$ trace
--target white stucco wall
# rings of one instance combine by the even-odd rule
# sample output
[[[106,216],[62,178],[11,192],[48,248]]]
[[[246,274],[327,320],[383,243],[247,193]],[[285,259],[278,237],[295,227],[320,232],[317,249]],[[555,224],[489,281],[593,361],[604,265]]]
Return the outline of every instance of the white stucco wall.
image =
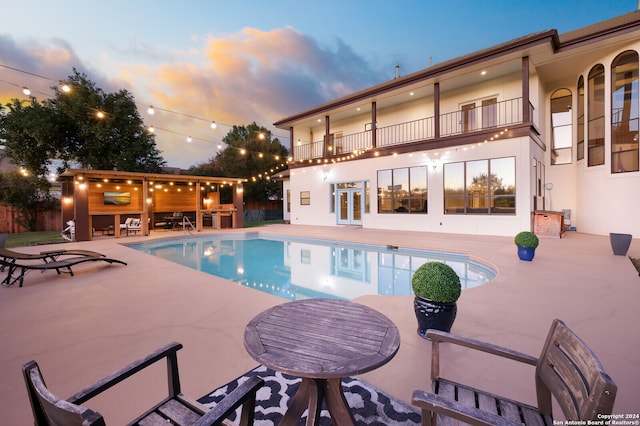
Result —
[[[363,226],[370,228],[408,230],[486,235],[513,235],[522,230],[530,230],[531,210],[529,176],[531,172],[531,151],[539,149],[536,145],[532,148],[528,137],[481,144],[471,147],[439,151],[417,152],[412,155],[406,154],[293,169],[291,175],[292,210],[291,223],[331,226],[337,223],[336,213],[330,212],[329,183],[369,180],[371,212],[364,215]],[[506,157],[516,157],[516,215],[460,215],[444,214],[442,163]],[[414,166],[427,165],[428,172],[429,210],[428,214],[377,214],[377,170]],[[307,206],[300,206],[300,195],[301,191],[311,191],[311,204]]]

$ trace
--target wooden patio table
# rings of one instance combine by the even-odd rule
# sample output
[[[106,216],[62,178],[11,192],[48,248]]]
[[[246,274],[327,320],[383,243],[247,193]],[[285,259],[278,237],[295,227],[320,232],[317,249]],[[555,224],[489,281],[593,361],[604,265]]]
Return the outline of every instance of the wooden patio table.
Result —
[[[247,351],[253,358],[265,366],[284,373],[301,377],[302,382],[280,424],[285,426],[296,424],[308,407],[307,425],[318,424],[324,400],[335,425],[354,425],[355,421],[342,391],[341,378],[368,372],[385,364],[394,357],[400,346],[399,332],[394,323],[381,313],[369,307],[349,301],[329,299],[308,299],[290,302],[278,305],[259,314],[249,322],[245,329],[244,344]]]

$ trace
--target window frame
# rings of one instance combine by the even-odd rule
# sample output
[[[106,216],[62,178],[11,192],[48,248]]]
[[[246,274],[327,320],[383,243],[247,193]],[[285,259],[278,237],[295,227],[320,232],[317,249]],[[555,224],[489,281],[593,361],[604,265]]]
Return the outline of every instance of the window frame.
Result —
[[[377,214],[428,214],[428,167],[425,165],[412,166],[389,169],[382,169],[377,171]],[[414,196],[414,189],[412,185],[412,171],[424,169],[424,182],[427,186],[424,189],[424,195],[418,196]],[[396,189],[395,176],[406,171],[407,186],[405,195],[400,195],[400,190],[405,191],[404,187]],[[381,180],[389,182],[390,191],[388,194],[381,191]],[[390,204],[391,209],[382,210],[384,199]],[[382,173],[390,175],[384,179],[380,178]],[[419,208],[412,208],[418,201],[419,203]]]
[[[516,215],[516,156],[501,157],[453,162],[443,164],[443,214],[448,215]],[[496,195],[496,189],[491,179],[492,173],[492,162],[505,159],[511,159],[513,166],[513,190],[512,194],[500,194]],[[468,165],[471,163],[478,165],[485,160],[487,167],[487,174],[486,193],[480,198],[476,197],[470,198],[469,186],[470,172]],[[508,211],[500,211],[500,207],[496,206],[496,200],[508,199],[506,198],[513,198],[513,207],[508,207]],[[446,189],[447,182],[453,183],[458,182],[462,182],[462,188],[458,186],[452,188],[455,192]],[[480,201],[484,200],[486,208],[481,205],[474,207],[469,203],[473,200]],[[447,175],[447,169],[450,169],[452,173],[459,173],[459,176],[453,175],[453,180],[449,181]],[[461,168],[461,170],[454,170],[453,167]],[[449,201],[455,201],[450,204]]]
[[[550,165],[561,165],[573,163],[573,114],[572,110],[573,94],[569,88],[559,88],[552,93],[550,97],[550,103],[551,143],[551,152]],[[562,133],[570,140],[568,146],[563,146],[559,147],[555,146],[560,142],[558,137],[559,133],[555,130],[566,130]],[[563,113],[568,115],[568,123],[563,122],[558,124],[554,123],[554,117]],[[558,108],[561,101],[563,105],[569,104],[564,108],[556,110],[553,108]],[[564,154],[568,152],[568,159],[563,159],[566,156]],[[566,140],[563,138],[562,143]]]
[[[638,131],[639,117],[639,66],[639,56],[637,51],[627,50],[618,54],[611,64],[611,125],[611,173],[614,174],[640,171],[638,142],[640,135]],[[621,71],[625,75],[619,80]]]

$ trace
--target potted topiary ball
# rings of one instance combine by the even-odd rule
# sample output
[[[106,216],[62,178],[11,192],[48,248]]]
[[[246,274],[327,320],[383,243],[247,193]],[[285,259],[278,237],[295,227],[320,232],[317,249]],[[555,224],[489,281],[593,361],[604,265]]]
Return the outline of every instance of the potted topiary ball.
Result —
[[[514,241],[518,248],[518,255],[521,260],[529,261],[533,260],[535,254],[535,250],[539,243],[538,237],[532,232],[528,231],[522,231],[516,235]]]
[[[461,293],[461,285],[459,276],[450,266],[440,262],[427,262],[419,267],[412,277],[412,287],[415,295],[414,302],[414,309],[418,323],[418,334],[425,339],[426,329],[436,329],[448,332],[450,331],[457,313],[457,301]]]

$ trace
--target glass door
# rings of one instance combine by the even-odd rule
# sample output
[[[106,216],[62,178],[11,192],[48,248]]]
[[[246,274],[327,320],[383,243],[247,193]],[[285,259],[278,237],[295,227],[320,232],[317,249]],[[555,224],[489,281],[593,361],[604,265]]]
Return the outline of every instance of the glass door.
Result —
[[[337,223],[347,225],[362,225],[363,201],[363,192],[362,188],[338,188],[337,193],[338,208],[337,213]]]

